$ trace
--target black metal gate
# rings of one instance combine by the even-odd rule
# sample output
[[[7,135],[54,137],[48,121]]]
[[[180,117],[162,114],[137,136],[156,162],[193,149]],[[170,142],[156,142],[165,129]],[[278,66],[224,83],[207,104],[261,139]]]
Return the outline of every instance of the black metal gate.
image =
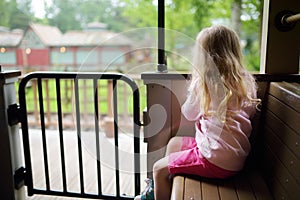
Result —
[[[131,199],[140,192],[140,128],[141,124],[140,119],[140,108],[139,91],[135,82],[127,76],[121,74],[107,73],[102,73],[52,72],[37,72],[26,75],[22,80],[19,87],[19,97],[20,105],[24,152],[25,156],[25,184],[27,187],[29,196],[36,194],[52,195],[99,199]],[[119,154],[118,119],[117,84],[120,80],[128,84],[132,90],[133,99],[132,104],[133,111],[132,122],[133,138],[132,136],[134,146],[133,161],[134,170],[133,174],[134,194],[130,196],[125,194],[121,194],[120,187]],[[98,100],[100,93],[98,83],[101,80],[107,80],[112,81],[113,101],[113,123],[115,152],[106,152],[114,157],[115,171],[112,180],[114,180],[116,186],[114,195],[102,193],[103,186],[101,178],[102,176],[100,158],[99,117],[99,109]],[[97,160],[95,164],[97,192],[92,194],[85,191],[84,171],[83,168],[84,165],[82,151],[83,146],[81,139],[82,130],[81,126],[80,99],[79,89],[81,80],[88,80],[92,83],[94,103],[93,104],[94,112],[93,116],[94,126],[95,147],[97,156]],[[75,115],[77,138],[77,148],[78,166],[73,167],[79,169],[79,182],[80,187],[79,191],[68,191],[67,170],[65,161],[66,151],[64,144],[64,134],[63,121],[62,88],[61,84],[63,80],[71,80],[73,83]],[[43,104],[43,99],[45,94],[43,80],[53,80],[56,89],[55,92],[56,99],[54,100],[57,111],[56,117],[58,126],[57,130],[59,137],[59,146],[60,144],[57,166],[61,172],[61,189],[53,189],[51,185],[51,181],[49,173],[48,152],[48,148],[45,117],[45,107]],[[45,188],[40,189],[35,187],[33,180],[32,157],[37,152],[32,152],[30,146],[30,136],[28,130],[28,104],[33,102],[26,102],[26,96],[33,80],[37,83],[37,93],[39,113],[40,132],[42,140],[41,155],[41,159],[43,159],[43,170],[44,174]]]

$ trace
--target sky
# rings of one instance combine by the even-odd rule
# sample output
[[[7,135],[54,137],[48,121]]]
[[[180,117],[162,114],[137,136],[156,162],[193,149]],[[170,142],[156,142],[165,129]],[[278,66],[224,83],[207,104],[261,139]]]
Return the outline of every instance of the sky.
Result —
[[[31,7],[32,5],[32,9],[34,12],[36,17],[41,18],[43,18],[45,14],[44,9],[44,0],[32,0]],[[51,2],[51,0],[46,0],[46,1],[49,5]]]

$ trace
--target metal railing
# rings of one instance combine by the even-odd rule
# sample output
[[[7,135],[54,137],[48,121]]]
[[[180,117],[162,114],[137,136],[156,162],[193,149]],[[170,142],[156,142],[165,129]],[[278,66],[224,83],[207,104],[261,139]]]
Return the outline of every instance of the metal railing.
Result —
[[[28,195],[31,196],[35,194],[55,195],[62,196],[102,199],[132,199],[132,196],[121,194],[120,187],[120,179],[119,162],[120,156],[119,152],[118,113],[118,96],[117,83],[121,81],[125,82],[131,88],[133,97],[132,106],[133,111],[132,122],[133,137],[134,151],[132,155],[134,156],[134,196],[140,192],[140,129],[141,125],[140,118],[140,109],[139,90],[135,82],[127,76],[121,74],[107,73],[99,73],[55,72],[36,72],[26,75],[21,81],[19,87],[19,97],[21,116],[21,124],[22,128],[25,163],[25,184],[28,188]],[[115,166],[115,175],[114,175],[116,186],[115,191],[115,195],[107,194],[103,194],[102,189],[103,189],[101,177],[100,149],[99,124],[99,110],[98,99],[100,94],[99,85],[100,80],[112,81],[113,121],[114,140],[115,150],[114,154]],[[84,167],[82,150],[83,146],[81,139],[82,134],[81,121],[81,114],[79,89],[81,80],[91,80],[93,88],[93,97],[94,101],[93,105],[94,109],[93,119],[94,123],[95,141],[96,154],[97,159],[96,166],[97,172],[95,175],[97,178],[97,194],[91,194],[85,191],[84,174],[83,165]],[[63,109],[61,99],[62,93],[61,80],[73,80],[74,86],[74,97],[75,115],[77,138],[77,148],[79,164],[79,173],[80,191],[76,192],[68,190],[67,171],[65,158],[66,154],[66,150],[64,146]],[[55,90],[56,101],[55,105],[57,109],[57,120],[60,145],[58,159],[60,156],[60,166],[62,177],[62,187],[60,191],[54,190],[51,186],[50,181],[48,157],[48,145],[45,122],[45,109],[43,104],[45,92],[43,89],[43,80],[54,80],[56,91]],[[42,149],[45,183],[45,189],[35,188],[33,181],[32,156],[31,148],[28,122],[27,115],[27,110],[26,93],[31,81],[36,81],[39,106],[40,131],[42,139]]]
[[[52,90],[55,86],[55,80],[49,79],[43,79],[43,88],[45,95],[43,95],[45,110],[45,126],[48,128],[58,127],[58,121],[56,120],[57,112],[56,107],[50,106],[55,103],[56,97]],[[70,119],[64,121],[63,128],[68,129],[72,129],[76,127],[75,121],[72,114],[76,108],[70,106],[70,102],[74,102],[74,82],[70,79],[60,81],[60,87],[63,92],[61,95],[61,100],[62,106],[66,108],[63,113],[64,117]],[[83,108],[81,113],[82,115],[81,120],[83,129],[87,130],[94,127],[94,123],[90,120],[90,116],[94,114],[94,110],[89,105],[93,104],[94,100],[87,92],[93,90],[93,86],[91,80],[85,80],[84,78],[78,89],[85,91],[81,97],[80,102],[80,106]],[[36,79],[30,80],[29,90],[26,95],[27,101],[31,101],[27,109],[28,115],[28,124],[32,127],[37,127],[40,125],[39,118],[39,101],[37,93],[38,84]],[[105,116],[107,118],[101,119],[101,123],[107,123],[107,119],[112,117],[112,90],[112,80],[104,81],[98,84],[98,90],[101,91],[101,97],[99,94],[98,103],[107,109],[98,110],[100,118]],[[125,119],[132,115],[132,110],[129,110],[130,105],[129,104],[130,90],[126,82],[119,82],[118,87],[119,95],[123,100],[119,106],[121,109],[118,114]],[[139,87],[143,84],[141,80],[137,75],[130,75]],[[143,99],[144,95],[142,89],[140,99]],[[126,125],[125,123],[120,125]]]

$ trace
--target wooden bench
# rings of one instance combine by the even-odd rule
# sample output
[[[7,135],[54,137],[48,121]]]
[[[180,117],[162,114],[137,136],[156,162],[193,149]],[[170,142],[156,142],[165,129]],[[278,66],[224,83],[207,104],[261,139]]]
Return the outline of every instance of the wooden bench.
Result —
[[[292,76],[293,81],[289,77],[282,79],[294,82],[295,83],[281,82],[277,82],[277,76],[269,78],[260,75],[256,76],[259,87],[258,95],[263,101],[261,112],[258,112],[253,121],[253,133],[250,139],[252,146],[252,150],[246,163],[244,170],[236,176],[229,179],[221,180],[180,175],[176,175],[173,180],[172,193],[171,199],[200,200],[227,200],[270,199],[289,199],[296,200],[300,199],[300,134],[300,91],[299,76]],[[275,80],[276,82],[269,82]]]

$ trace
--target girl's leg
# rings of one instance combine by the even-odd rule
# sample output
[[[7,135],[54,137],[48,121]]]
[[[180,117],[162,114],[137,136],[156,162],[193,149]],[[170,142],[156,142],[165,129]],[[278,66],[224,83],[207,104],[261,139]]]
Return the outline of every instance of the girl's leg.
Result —
[[[167,156],[159,160],[154,164],[153,168],[154,188],[155,200],[161,200],[170,199],[171,191],[171,186],[172,186],[170,178],[169,169],[168,171],[169,156],[168,156],[170,153],[177,152],[181,150],[182,141],[182,137],[175,137],[171,138],[167,146],[166,155]]]
[[[171,138],[169,141],[169,142],[167,146],[166,152],[166,156],[170,155],[170,153],[181,151],[182,143],[182,139],[183,137],[176,136],[176,137]]]
[[[170,157],[166,156],[156,162],[153,167],[154,188],[154,192],[155,200],[163,200],[170,199],[171,187],[171,182],[170,182],[168,166],[169,158]]]

